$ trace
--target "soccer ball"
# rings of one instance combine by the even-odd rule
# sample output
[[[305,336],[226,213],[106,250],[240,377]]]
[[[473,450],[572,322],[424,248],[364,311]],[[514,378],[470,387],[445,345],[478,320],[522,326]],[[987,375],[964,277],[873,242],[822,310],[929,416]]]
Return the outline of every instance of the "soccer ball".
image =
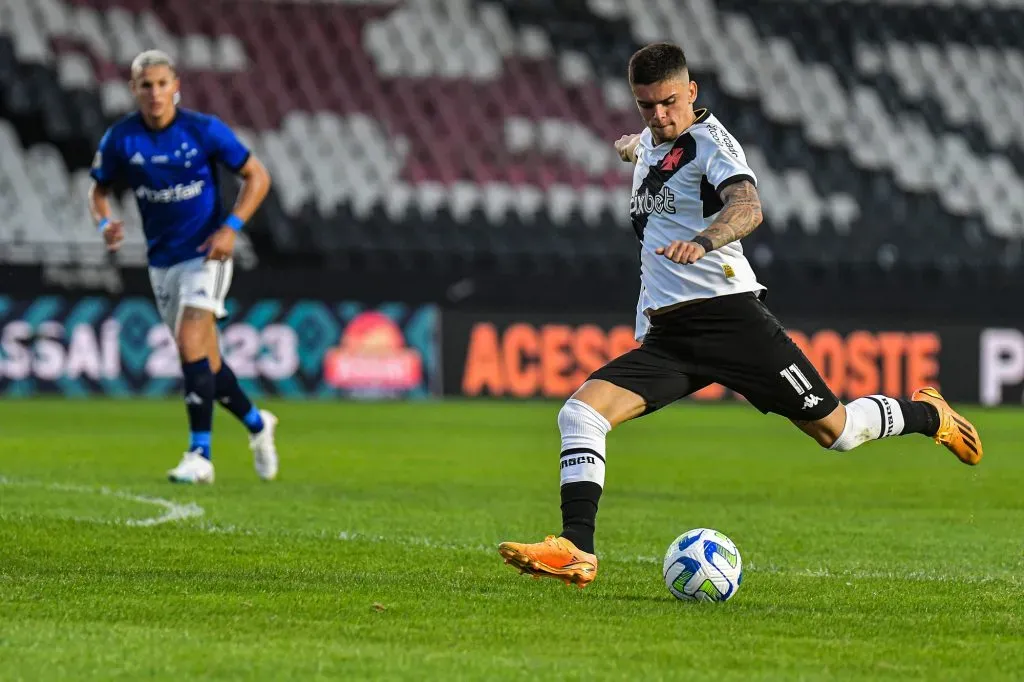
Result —
[[[726,601],[734,595],[742,581],[742,561],[738,550],[733,542],[723,534],[712,529],[698,528],[682,534],[671,543],[664,558],[663,573],[666,586],[677,599],[689,601],[708,601],[717,602]]]

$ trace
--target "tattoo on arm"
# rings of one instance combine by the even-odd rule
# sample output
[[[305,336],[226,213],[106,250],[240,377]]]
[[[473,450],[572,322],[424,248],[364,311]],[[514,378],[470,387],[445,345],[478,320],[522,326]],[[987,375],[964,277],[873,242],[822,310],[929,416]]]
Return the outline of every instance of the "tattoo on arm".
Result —
[[[723,189],[721,194],[724,205],[715,221],[699,235],[711,241],[713,248],[718,249],[725,245],[749,235],[763,220],[760,200],[756,188],[748,179],[730,185]]]

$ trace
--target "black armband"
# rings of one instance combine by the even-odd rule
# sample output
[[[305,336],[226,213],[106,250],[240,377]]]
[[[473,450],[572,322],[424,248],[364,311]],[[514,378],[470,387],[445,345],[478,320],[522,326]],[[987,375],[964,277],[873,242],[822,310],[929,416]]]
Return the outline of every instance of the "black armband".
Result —
[[[710,239],[701,235],[699,235],[691,239],[691,241],[703,247],[706,253],[709,253],[714,250],[714,246]]]

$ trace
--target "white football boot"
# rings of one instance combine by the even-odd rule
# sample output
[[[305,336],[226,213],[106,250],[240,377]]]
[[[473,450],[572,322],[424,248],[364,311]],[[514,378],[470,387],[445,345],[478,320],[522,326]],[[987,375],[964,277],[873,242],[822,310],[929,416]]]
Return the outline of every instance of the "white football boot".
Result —
[[[181,461],[174,469],[169,470],[167,474],[170,481],[175,483],[196,484],[213,484],[215,475],[214,468],[211,461],[203,457],[200,450],[185,452]]]
[[[278,417],[266,410],[260,410],[260,414],[264,427],[260,432],[249,437],[250,447],[253,451],[254,465],[257,474],[262,480],[271,481],[275,479],[278,473],[278,456],[275,441],[275,432],[278,421]]]

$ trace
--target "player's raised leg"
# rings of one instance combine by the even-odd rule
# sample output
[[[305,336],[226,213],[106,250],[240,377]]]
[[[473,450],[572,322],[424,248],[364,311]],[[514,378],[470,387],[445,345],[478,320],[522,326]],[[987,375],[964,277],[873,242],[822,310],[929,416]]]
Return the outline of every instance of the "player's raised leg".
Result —
[[[924,388],[914,393],[910,400],[874,394],[841,404],[812,363],[788,336],[779,322],[762,303],[739,301],[748,311],[745,316],[751,321],[749,339],[758,341],[752,347],[750,365],[724,372],[722,382],[742,394],[762,411],[780,414],[788,418],[823,447],[842,452],[851,450],[869,441],[910,434],[923,434],[944,445],[966,464],[979,463],[983,453],[979,434],[970,422],[954,411],[934,388]]]
[[[861,397],[843,406],[813,364],[786,333],[784,327],[762,302],[750,297],[731,297],[720,301],[731,316],[743,321],[744,332],[706,349],[705,362],[715,380],[737,391],[763,412],[771,412],[785,416],[824,447],[837,451],[849,451],[868,441],[902,435],[923,434],[946,446],[962,461],[968,464],[977,464],[983,453],[976,428],[950,407],[934,388],[923,388],[908,399],[877,395]]]
[[[937,390],[928,386],[915,392],[910,400],[879,395],[873,395],[859,398],[845,405],[840,405],[825,418],[810,422],[794,420],[798,427],[825,447],[835,451],[846,452],[872,440],[917,433],[933,438],[939,444],[943,445],[966,464],[977,465],[983,456],[981,439],[976,429],[968,420],[951,408]]]

